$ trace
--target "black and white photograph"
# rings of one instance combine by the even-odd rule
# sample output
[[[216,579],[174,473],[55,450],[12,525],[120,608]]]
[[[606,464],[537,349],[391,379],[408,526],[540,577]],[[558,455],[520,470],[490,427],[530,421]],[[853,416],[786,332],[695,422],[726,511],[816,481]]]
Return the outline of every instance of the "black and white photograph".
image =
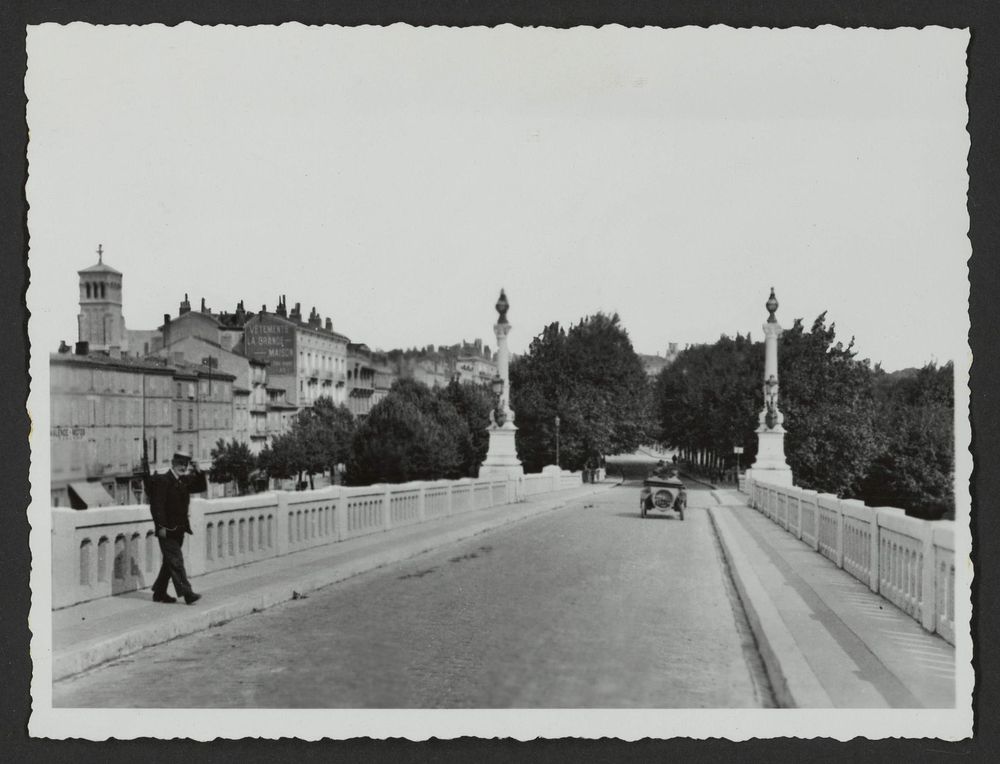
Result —
[[[31,735],[48,738],[515,738],[968,738],[973,728],[970,451],[968,28],[631,27],[199,25],[41,23],[27,27],[27,205],[31,447]]]

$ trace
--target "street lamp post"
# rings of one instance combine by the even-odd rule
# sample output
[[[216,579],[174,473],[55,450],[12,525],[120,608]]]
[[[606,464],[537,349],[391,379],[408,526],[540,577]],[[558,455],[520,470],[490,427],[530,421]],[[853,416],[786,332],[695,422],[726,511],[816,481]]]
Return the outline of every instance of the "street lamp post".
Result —
[[[558,468],[560,465],[560,418],[557,414],[555,417],[555,463]]]

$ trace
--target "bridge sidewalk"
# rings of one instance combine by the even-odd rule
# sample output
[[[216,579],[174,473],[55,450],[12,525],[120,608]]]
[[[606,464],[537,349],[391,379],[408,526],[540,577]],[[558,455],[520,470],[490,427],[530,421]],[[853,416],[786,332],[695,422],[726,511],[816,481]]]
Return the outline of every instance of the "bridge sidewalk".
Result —
[[[52,612],[53,657],[52,664],[53,682],[112,659],[255,612],[375,568],[385,566],[566,505],[617,485],[617,481],[608,481],[532,498],[526,502],[472,511],[339,542],[196,577],[191,582],[204,598],[192,606],[153,603],[148,589],[79,604]]]
[[[716,528],[738,590],[745,607],[780,706],[812,708],[950,708],[955,706],[955,649],[945,641],[925,630],[914,620],[820,554],[747,505],[745,495],[733,490],[717,490],[700,494]]]

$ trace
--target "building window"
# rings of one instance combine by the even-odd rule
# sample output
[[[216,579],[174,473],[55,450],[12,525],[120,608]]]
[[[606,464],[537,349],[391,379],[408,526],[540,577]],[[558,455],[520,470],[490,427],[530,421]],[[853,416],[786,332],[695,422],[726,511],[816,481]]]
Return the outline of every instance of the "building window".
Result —
[[[188,430],[195,430],[194,417],[194,409],[189,407],[188,414]]]

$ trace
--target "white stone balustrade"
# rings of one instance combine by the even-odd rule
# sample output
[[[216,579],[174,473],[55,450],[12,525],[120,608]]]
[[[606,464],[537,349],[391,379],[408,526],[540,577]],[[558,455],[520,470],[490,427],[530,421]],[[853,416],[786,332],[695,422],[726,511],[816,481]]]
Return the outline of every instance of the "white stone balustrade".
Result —
[[[249,496],[214,499],[192,498],[189,517],[195,535],[186,537],[184,549],[187,572],[192,577],[344,540],[465,512],[513,503],[520,497],[535,496],[581,486],[581,474],[549,466],[541,473],[520,476],[516,479],[493,478],[428,481],[355,487],[335,486],[300,492],[274,491]],[[52,507],[51,516],[53,608],[58,608],[151,586],[162,563],[147,505],[94,508],[79,511],[63,507]]]
[[[954,645],[954,603],[955,566],[954,521],[927,521],[907,516],[903,510],[889,507],[871,508],[856,500],[839,499],[835,496],[801,488],[764,483],[755,479],[751,470],[740,484],[750,505],[807,544],[919,622],[927,630],[936,633]]]

